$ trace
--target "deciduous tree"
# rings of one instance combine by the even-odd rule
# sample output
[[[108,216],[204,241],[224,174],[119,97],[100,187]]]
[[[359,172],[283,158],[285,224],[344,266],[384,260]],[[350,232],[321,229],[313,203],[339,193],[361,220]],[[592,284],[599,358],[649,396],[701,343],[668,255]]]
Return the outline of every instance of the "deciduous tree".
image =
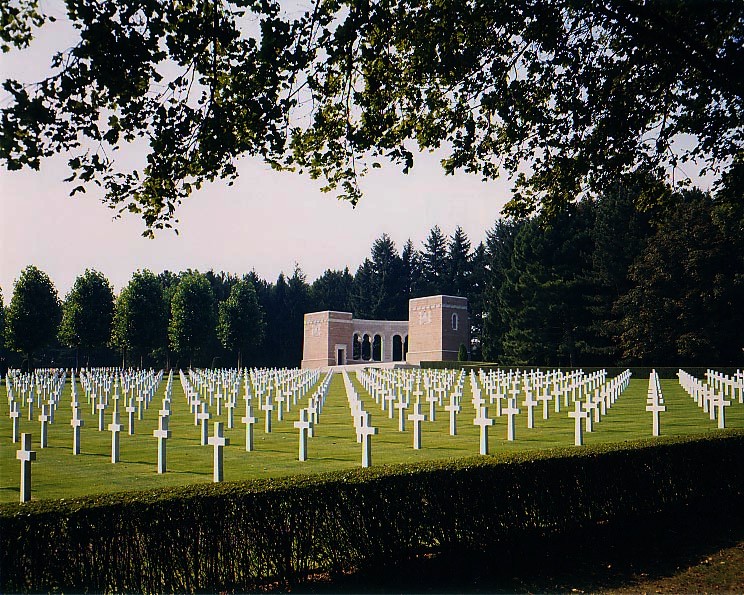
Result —
[[[57,333],[61,314],[61,310],[57,292],[48,275],[31,264],[21,272],[20,277],[16,280],[12,297],[6,313],[6,339],[9,347],[24,354],[28,360],[29,368],[32,368],[32,359],[34,352],[51,344],[54,340]]]
[[[123,365],[125,363],[127,351],[139,357],[141,367],[145,357],[167,345],[167,327],[168,321],[162,287],[157,277],[150,270],[135,271],[126,287],[124,287],[116,300],[113,318],[111,344],[122,352]]]
[[[242,1],[100,0],[94,3],[66,0],[67,17],[80,33],[79,41],[51,59],[54,73],[42,82],[6,80],[0,132],[0,157],[10,169],[39,168],[45,157],[68,153],[74,194],[95,181],[104,185],[106,204],[141,214],[149,230],[172,225],[178,204],[207,181],[237,176],[236,159],[243,155],[258,155],[276,168],[297,170],[325,180],[324,188],[355,202],[361,197],[357,178],[386,160],[409,172],[417,150],[442,150],[444,171],[469,171],[488,180],[504,174],[514,179],[516,192],[506,208],[512,214],[559,210],[585,192],[597,194],[621,181],[628,184],[653,172],[713,171],[726,170],[743,148],[744,72],[744,9],[740,0],[650,2],[642,0],[392,0],[381,2],[318,0],[305,14],[282,13],[280,0]],[[0,3],[2,49],[25,47],[48,16],[44,5],[31,0]],[[145,160],[134,171],[121,170],[111,155],[132,141],[145,148]],[[649,191],[643,198],[651,204],[660,197]]]
[[[254,287],[249,281],[239,280],[232,285],[228,298],[219,304],[218,335],[224,347],[229,350],[237,353],[237,368],[242,368],[244,358],[250,361],[255,355],[263,339],[264,329],[263,313],[260,308]]]
[[[191,366],[194,357],[200,349],[208,345],[215,331],[216,324],[214,297],[211,286],[206,276],[198,272],[191,272],[184,275],[175,289],[171,304],[171,316],[168,328],[168,336],[171,349],[178,354],[186,358]]]
[[[114,307],[114,296],[111,284],[103,274],[94,270],[86,269],[83,275],[77,277],[62,306],[62,317],[58,335],[61,343],[76,350],[76,366],[79,364],[77,354],[80,348],[87,349],[101,348],[106,346],[111,338]]]

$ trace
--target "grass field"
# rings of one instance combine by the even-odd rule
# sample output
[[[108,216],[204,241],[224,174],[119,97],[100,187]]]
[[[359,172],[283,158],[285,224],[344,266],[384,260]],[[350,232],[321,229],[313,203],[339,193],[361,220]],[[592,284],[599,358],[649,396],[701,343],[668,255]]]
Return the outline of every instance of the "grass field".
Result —
[[[27,409],[22,410],[21,432],[32,432],[37,459],[32,468],[32,499],[58,499],[125,490],[137,490],[212,481],[213,447],[200,445],[200,429],[196,426],[176,374],[173,386],[172,414],[170,424],[172,436],[167,445],[168,472],[157,475],[157,439],[153,437],[164,389],[164,381],[142,421],[135,421],[135,436],[126,435],[126,413],[122,417],[123,430],[120,435],[121,461],[111,464],[111,432],[98,432],[97,416],[93,415],[83,395],[81,409],[85,422],[81,437],[82,453],[73,457],[69,381],[55,416],[55,423],[49,427],[49,446],[39,449],[40,422],[27,420]],[[227,412],[221,416],[230,445],[224,451],[225,481],[328,471],[361,466],[361,445],[357,443],[341,375],[335,374],[320,421],[308,445],[309,461],[298,462],[298,432],[291,423],[298,419],[300,406],[294,407],[280,424],[275,417],[271,434],[264,433],[263,412],[254,413],[260,420],[255,426],[255,452],[245,452],[245,427],[239,421],[243,414],[243,401],[239,398],[234,429],[227,429]],[[474,426],[470,387],[467,381],[456,437],[449,436],[449,414],[439,410],[436,421],[423,423],[422,450],[413,450],[411,422],[407,422],[406,433],[399,433],[397,418],[389,419],[351,375],[379,433],[372,439],[372,460],[374,465],[402,463],[476,455],[479,448],[479,429]],[[535,428],[527,429],[527,415],[521,397],[515,442],[506,441],[506,417],[497,418],[490,431],[489,444],[492,453],[573,445],[574,423],[564,410],[543,420],[541,407],[535,409]],[[651,414],[645,411],[647,378],[632,379],[629,387],[592,433],[584,433],[586,445],[651,437]],[[667,408],[661,419],[662,436],[702,433],[717,427],[674,380],[663,380],[661,384]],[[17,445],[11,441],[12,427],[4,382],[0,390],[0,502],[17,502],[19,498],[19,464],[16,458]],[[744,428],[744,405],[734,402],[726,411],[727,428]],[[111,411],[106,414],[106,427],[111,420]]]

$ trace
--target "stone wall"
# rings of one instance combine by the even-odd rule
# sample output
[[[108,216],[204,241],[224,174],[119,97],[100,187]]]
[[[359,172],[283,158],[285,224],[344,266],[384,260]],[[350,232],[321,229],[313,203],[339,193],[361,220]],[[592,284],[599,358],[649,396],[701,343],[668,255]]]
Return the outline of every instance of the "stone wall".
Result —
[[[419,365],[421,361],[441,361],[456,360],[461,343],[469,348],[470,341],[469,332],[469,319],[466,298],[441,295],[410,299],[409,304],[409,348],[407,358],[409,364]]]
[[[304,331],[302,368],[316,368],[325,366],[336,365],[337,349],[342,348],[345,352],[347,362],[351,356],[352,318],[352,314],[345,312],[326,311],[306,314],[304,318]]]
[[[422,361],[456,360],[460,345],[464,344],[469,347],[469,322],[466,298],[439,295],[409,300],[409,321],[386,321],[353,319],[352,313],[329,311],[309,313],[304,316],[304,338],[302,368],[317,368],[342,364],[365,363],[371,360],[353,359],[353,341],[356,333],[362,341],[366,334],[372,342],[377,334],[381,337],[381,362],[393,362],[393,337],[399,336],[403,345],[407,341],[408,350],[403,359],[410,364],[417,365]]]

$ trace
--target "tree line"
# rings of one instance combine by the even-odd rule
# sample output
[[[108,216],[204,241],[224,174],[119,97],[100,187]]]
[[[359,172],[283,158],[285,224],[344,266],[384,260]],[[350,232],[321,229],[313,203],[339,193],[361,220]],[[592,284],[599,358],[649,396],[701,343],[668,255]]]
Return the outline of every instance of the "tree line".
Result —
[[[540,214],[524,219],[499,219],[475,247],[459,226],[449,238],[436,225],[418,250],[409,238],[400,251],[387,233],[380,236],[356,271],[328,269],[310,284],[299,266],[270,283],[253,272],[240,276],[222,272],[136,272],[117,297],[103,273],[86,269],[61,302],[48,275],[31,265],[16,280],[11,301],[0,316],[5,347],[29,361],[37,354],[47,363],[52,354],[66,348],[67,365],[114,363],[163,366],[214,365],[298,366],[302,356],[304,313],[322,310],[351,311],[357,318],[407,320],[409,298],[440,294],[468,297],[471,321],[470,359],[513,365],[585,366],[596,365],[738,365],[744,360],[744,213],[741,175],[728,177],[716,195],[693,189],[674,192],[660,183],[653,209],[640,208],[653,187],[617,188],[595,199],[575,201],[558,214]]]

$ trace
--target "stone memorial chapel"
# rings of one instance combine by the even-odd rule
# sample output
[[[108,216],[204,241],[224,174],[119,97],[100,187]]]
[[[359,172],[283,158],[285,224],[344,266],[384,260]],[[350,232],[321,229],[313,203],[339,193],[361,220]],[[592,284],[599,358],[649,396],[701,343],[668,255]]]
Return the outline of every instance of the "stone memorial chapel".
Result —
[[[378,362],[382,363],[397,362],[418,365],[422,361],[456,360],[460,344],[469,347],[469,323],[467,298],[443,295],[410,299],[408,321],[355,320],[350,312],[325,311],[305,314],[302,368],[317,368],[329,366]]]

